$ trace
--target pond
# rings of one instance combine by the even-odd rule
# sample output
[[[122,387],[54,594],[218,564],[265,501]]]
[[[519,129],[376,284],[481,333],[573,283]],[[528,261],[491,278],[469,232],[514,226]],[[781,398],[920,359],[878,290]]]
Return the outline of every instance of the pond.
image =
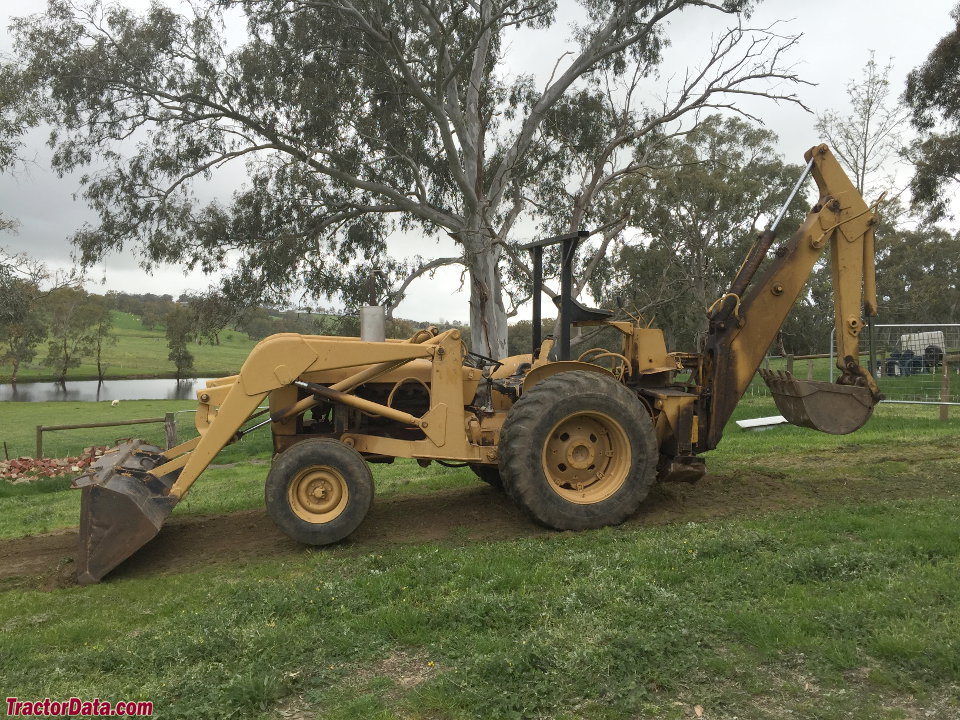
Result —
[[[171,379],[156,379],[108,380],[101,383],[97,381],[69,381],[63,385],[51,382],[19,383],[15,385],[0,384],[0,401],[99,401],[153,399],[195,399],[196,390],[205,386],[207,378],[197,378],[178,381]]]

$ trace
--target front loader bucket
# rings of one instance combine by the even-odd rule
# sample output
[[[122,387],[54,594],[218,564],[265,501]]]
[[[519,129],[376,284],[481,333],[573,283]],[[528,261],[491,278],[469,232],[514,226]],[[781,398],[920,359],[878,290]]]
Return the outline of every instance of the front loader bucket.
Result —
[[[760,369],[760,373],[770,389],[779,410],[789,423],[837,435],[848,434],[862,427],[871,417],[875,403],[868,388],[820,381],[800,380],[788,372]]]
[[[160,449],[137,441],[129,441],[104,454],[90,469],[89,473],[74,480],[73,487],[81,489],[80,545],[77,561],[77,579],[80,584],[95,583],[155,536],[178,500],[168,494],[178,472],[158,479],[147,472],[164,462]]]

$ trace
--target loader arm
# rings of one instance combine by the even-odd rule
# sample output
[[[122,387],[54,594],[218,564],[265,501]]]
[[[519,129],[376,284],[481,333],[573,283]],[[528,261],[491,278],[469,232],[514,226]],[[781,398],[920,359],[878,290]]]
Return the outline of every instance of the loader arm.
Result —
[[[198,394],[199,403],[196,417],[197,437],[163,453],[139,441],[127,442],[104,455],[87,475],[76,479],[73,486],[81,489],[80,551],[77,561],[78,580],[83,584],[97,581],[157,534],[172,510],[223,447],[242,436],[241,427],[273,390],[300,383],[300,376],[313,371],[357,368],[356,372],[322,391],[341,395],[361,384],[410,361],[433,356],[448,347],[447,357],[463,360],[451,350],[460,346],[460,335],[456,329],[437,335],[435,328],[419,331],[407,341],[374,342],[288,333],[269,336],[253,349],[237,375],[210,381]],[[463,423],[462,403],[434,403],[421,418],[385,407],[379,410],[422,430],[429,442],[443,446],[445,429]],[[278,421],[307,409],[318,400],[312,396],[274,414],[265,422]],[[437,368],[452,360],[433,364]]]
[[[703,355],[701,408],[698,414],[705,425],[698,451],[713,449],[718,444],[727,421],[761,365],[764,357],[803,289],[824,248],[829,244],[835,312],[837,364],[841,372],[835,390],[842,395],[849,388],[863,388],[856,399],[871,406],[881,397],[871,373],[859,364],[859,335],[863,325],[862,315],[876,315],[874,214],[826,145],[819,145],[804,154],[819,190],[819,198],[796,233],[779,248],[758,281],[750,282],[773,238],[771,233],[760,236],[727,292],[709,309],[709,332]],[[789,381],[784,374],[773,382]]]

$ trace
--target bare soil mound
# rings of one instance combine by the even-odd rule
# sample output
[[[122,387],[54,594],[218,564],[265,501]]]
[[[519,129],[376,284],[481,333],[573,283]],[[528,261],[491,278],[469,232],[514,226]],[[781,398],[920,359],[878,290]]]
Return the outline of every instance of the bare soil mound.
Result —
[[[836,477],[832,482],[785,480],[776,473],[762,474],[753,473],[709,474],[695,485],[658,485],[628,524],[647,525],[689,522],[842,502],[860,502],[955,493],[949,478],[932,477],[920,487],[860,477]],[[537,526],[503,494],[483,484],[428,494],[390,496],[376,501],[363,525],[344,543],[358,550],[394,545],[437,542],[458,543],[493,541],[553,532]],[[108,578],[129,578],[181,572],[217,565],[233,565],[301,554],[307,550],[281,533],[261,509],[211,516],[173,515],[156,538],[115,570]],[[51,589],[71,585],[78,530],[72,529],[0,542],[0,589],[27,587]]]

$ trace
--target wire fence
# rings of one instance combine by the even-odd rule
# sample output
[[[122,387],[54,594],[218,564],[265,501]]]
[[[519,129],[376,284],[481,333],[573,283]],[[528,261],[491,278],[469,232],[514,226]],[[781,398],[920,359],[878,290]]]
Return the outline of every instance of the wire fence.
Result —
[[[170,444],[178,444],[196,436],[194,421],[195,410],[179,410],[166,415],[173,415],[172,422],[166,422],[166,418],[157,418],[155,422],[132,421],[128,420],[115,423],[98,423],[67,425],[38,425],[35,457],[67,457],[81,454],[85,447],[112,446],[127,439],[140,439],[151,445],[162,448]]]
[[[926,324],[909,323],[874,325],[871,338],[869,329],[861,335],[861,364],[870,368],[887,404],[927,404],[944,406],[960,405],[960,324]],[[838,373],[832,335],[829,354],[788,356],[767,356],[762,366],[774,370],[788,370],[799,379],[834,382]],[[746,394],[750,396],[768,396],[770,391],[758,374],[750,384]]]
[[[913,324],[883,324],[874,326],[870,366],[879,387],[886,397],[886,402],[899,403],[960,404],[960,324]]]

